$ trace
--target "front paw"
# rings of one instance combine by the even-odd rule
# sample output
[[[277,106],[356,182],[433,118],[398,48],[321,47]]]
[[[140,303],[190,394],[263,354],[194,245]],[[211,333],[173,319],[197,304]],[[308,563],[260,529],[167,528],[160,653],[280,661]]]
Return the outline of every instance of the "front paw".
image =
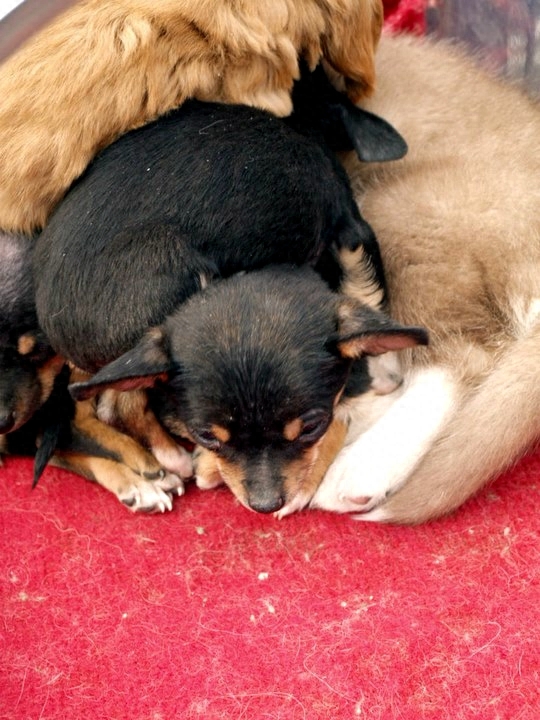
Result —
[[[173,503],[172,499],[174,495],[181,496],[185,491],[183,481],[177,476],[162,470],[157,473],[146,473],[137,477],[117,491],[117,498],[134,512],[154,513],[172,511]]]
[[[161,466],[167,469],[170,473],[178,476],[186,480],[193,477],[193,464],[191,454],[184,448],[171,441],[170,443],[152,447],[152,451],[156,459]]]
[[[218,487],[225,482],[217,467],[215,456],[209,451],[200,446],[196,446],[192,454],[193,470],[196,485],[199,489],[208,490]]]
[[[310,507],[340,513],[361,513],[369,511],[384,500],[389,490],[387,481],[379,476],[359,455],[355,446],[350,446],[342,451],[331,465],[310,503]]]

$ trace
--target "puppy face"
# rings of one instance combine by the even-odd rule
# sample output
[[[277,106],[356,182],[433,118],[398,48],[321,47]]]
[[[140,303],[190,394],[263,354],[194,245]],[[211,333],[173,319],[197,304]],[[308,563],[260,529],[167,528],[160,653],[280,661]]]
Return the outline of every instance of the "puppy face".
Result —
[[[63,361],[55,355],[38,331],[25,331],[20,335],[13,329],[11,333],[0,334],[0,435],[19,429],[40,408],[50,395],[55,379],[63,365]]]
[[[49,397],[55,378],[64,363],[55,355],[38,326],[35,308],[31,272],[31,240],[0,233],[0,435],[20,428]]]
[[[197,474],[203,484],[212,485],[223,480],[245,506],[259,512],[287,511],[305,506],[341,444],[344,431],[334,419],[334,411],[355,363],[355,391],[365,392],[371,385],[365,356],[422,343],[426,335],[418,329],[399,327],[383,314],[332,293],[312,270],[274,267],[214,283],[182,305],[161,328],[150,331],[135,348],[101,370],[91,380],[71,386],[74,397],[80,400],[109,387],[124,390],[149,386],[153,409],[172,434],[186,433],[201,449]]]

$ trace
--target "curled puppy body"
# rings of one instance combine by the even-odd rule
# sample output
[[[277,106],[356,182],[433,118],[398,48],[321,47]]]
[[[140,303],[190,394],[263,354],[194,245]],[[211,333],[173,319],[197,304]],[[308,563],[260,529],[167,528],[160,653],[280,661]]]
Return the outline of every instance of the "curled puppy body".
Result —
[[[32,278],[32,258],[33,242],[26,237],[0,234],[0,420],[0,453],[35,457],[34,485],[52,456],[52,463],[94,480],[114,491],[120,500],[134,510],[152,511],[170,509],[173,495],[183,493],[182,478],[163,470],[154,457],[130,438],[103,424],[97,419],[91,402],[74,404],[67,388],[72,376],[62,357],[55,353],[38,323]],[[114,477],[114,486],[108,481]]]
[[[356,148],[358,154],[381,160],[403,155],[406,149],[402,138],[384,120],[349,107],[320,71],[314,76],[308,73],[309,88],[303,88],[289,124],[265,112],[242,106],[187,101],[181,109],[123,137],[100,154],[62,202],[35,244],[34,264],[38,316],[53,346],[80,369],[93,372],[131,347],[148,327],[159,324],[184,300],[216,277],[279,262],[317,265],[331,286],[340,284],[342,271],[337,248],[348,248],[362,257],[354,259],[354,271],[361,275],[373,305],[380,305],[384,297],[384,277],[377,243],[371,229],[358,212],[346,174],[333,149]],[[321,86],[335,102],[311,103]]]
[[[451,512],[534,445],[540,437],[540,196],[540,108],[516,88],[486,75],[455,48],[416,39],[385,37],[380,46],[378,60],[378,93],[366,106],[387,116],[403,132],[409,143],[409,155],[400,163],[383,169],[351,163],[349,167],[362,210],[377,232],[389,285],[390,311],[400,322],[421,324],[430,331],[431,345],[407,359],[408,374],[396,402],[366,397],[351,413],[370,412],[375,423],[352,432],[313,500],[313,506],[344,512],[363,511],[362,519],[415,524]]]
[[[0,435],[17,431],[47,402],[53,390],[56,380],[65,362],[54,351],[38,324],[32,275],[32,241],[24,237],[0,233]]]
[[[372,385],[367,358],[428,342],[424,329],[396,324],[383,313],[330,290],[322,278],[309,267],[274,266],[217,280],[187,300],[159,327],[149,330],[132,349],[100,370],[91,379],[70,385],[74,397],[82,401],[109,389],[124,390],[147,388],[151,407],[170,433],[189,436],[198,446],[196,469],[198,485],[209,488],[224,481],[243,504],[254,511],[284,515],[300,509],[309,501],[328,464],[343,442],[345,427],[334,415],[343,398],[365,393]]]
[[[134,345],[146,329],[162,322],[179,304],[216,277],[277,262],[310,263],[317,266],[331,285],[340,284],[341,268],[335,255],[338,246],[361,250],[356,272],[362,275],[364,296],[377,306],[384,299],[384,280],[377,243],[368,224],[359,215],[346,174],[332,149],[355,148],[358,154],[381,160],[403,155],[406,149],[403,139],[384,120],[356,109],[331,86],[321,69],[301,82],[295,109],[289,124],[266,113],[249,107],[189,101],[171,115],[124,136],[101,153],[59,206],[36,244],[35,271],[38,315],[55,349],[81,370],[93,372]],[[99,402],[98,415],[126,429],[144,445],[150,447],[161,463],[171,471],[182,475],[186,456],[147,414],[143,423],[135,404],[145,403],[145,395],[120,398],[109,394]]]
[[[374,88],[373,57],[382,26],[382,0],[159,0],[81,0],[38,33],[0,67],[0,94],[3,99],[0,114],[0,229],[31,234],[43,226],[53,208],[99,150],[127,131],[150,122],[190,98],[253,105],[283,117],[292,111],[290,95],[300,56],[313,68],[323,56],[343,76],[353,101]]]

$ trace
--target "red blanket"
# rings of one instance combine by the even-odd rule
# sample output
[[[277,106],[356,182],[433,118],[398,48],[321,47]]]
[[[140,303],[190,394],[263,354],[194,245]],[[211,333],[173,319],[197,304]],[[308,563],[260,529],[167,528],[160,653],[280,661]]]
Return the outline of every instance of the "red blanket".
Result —
[[[539,717],[540,637],[538,610],[540,595],[540,452],[530,456],[451,517],[416,529],[377,526],[319,512],[308,512],[280,521],[246,511],[225,488],[205,494],[191,487],[169,515],[134,516],[101,488],[62,471],[48,468],[36,489],[31,491],[31,461],[10,459],[0,471],[0,535],[0,718],[7,720],[173,720],[177,718],[213,720],[348,720],[493,719],[534,720]],[[422,26],[421,2],[388,3],[388,22],[418,29]]]

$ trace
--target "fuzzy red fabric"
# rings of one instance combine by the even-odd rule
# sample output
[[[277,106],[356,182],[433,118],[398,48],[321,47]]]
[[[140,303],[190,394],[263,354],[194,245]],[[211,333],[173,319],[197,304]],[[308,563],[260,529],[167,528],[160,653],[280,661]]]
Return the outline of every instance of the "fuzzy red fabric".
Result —
[[[390,31],[403,31],[412,32],[416,34],[424,34],[426,27],[424,10],[425,12],[426,0],[385,0],[384,4],[385,26]]]
[[[98,486],[59,470],[48,469],[34,492],[30,488],[31,462],[11,459],[0,473],[0,530],[3,549],[0,564],[0,717],[6,719],[171,720],[175,718],[321,720],[383,719],[535,719],[539,717],[540,635],[538,604],[540,597],[540,456],[537,452],[450,518],[415,528],[376,526],[313,510],[281,521],[248,512],[224,489],[204,493],[192,487],[169,515],[134,516]]]
[[[50,467],[32,492],[30,460],[9,459],[0,471],[0,536],[0,719],[5,720],[231,720],[397,720],[536,720],[540,715],[538,688],[540,673],[538,606],[540,598],[540,455],[537,451],[449,518],[416,528],[376,526],[321,512],[308,512],[280,521],[246,511],[226,489],[203,493],[191,487],[169,515],[133,516],[102,488]],[[419,3],[407,0],[388,10],[388,20],[414,7]]]

